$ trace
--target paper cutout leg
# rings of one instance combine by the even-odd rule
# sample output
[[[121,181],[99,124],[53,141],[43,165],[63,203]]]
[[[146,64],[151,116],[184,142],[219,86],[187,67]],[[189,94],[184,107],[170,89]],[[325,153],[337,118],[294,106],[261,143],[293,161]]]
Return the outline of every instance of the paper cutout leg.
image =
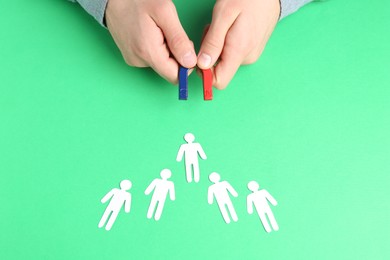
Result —
[[[112,212],[112,210],[108,208],[107,208],[104,213],[98,225],[99,228],[102,228],[107,221],[108,218]]]
[[[161,217],[165,202],[165,200],[163,200],[159,202],[157,206],[157,208],[155,214],[155,220],[158,221]]]
[[[200,179],[199,165],[200,164],[196,163],[191,166],[193,166],[194,180],[197,184],[198,183]]]
[[[148,219],[151,219],[153,216],[153,214],[155,210],[156,206],[158,202],[156,199],[156,198],[153,197],[151,201],[150,205],[148,209],[147,216]]]
[[[230,213],[230,215],[233,221],[236,222],[238,221],[238,217],[234,208],[231,202],[232,201],[228,201],[224,202],[218,203],[218,206],[222,215],[223,219],[228,225],[231,221],[228,213]]]
[[[118,209],[117,211],[113,211],[111,215],[109,220],[108,221],[106,226],[106,230],[110,230],[116,219],[119,213]]]
[[[185,163],[186,173],[186,179],[188,183],[191,183],[192,181],[192,173],[193,165],[189,163]]]
[[[225,222],[228,224],[231,222],[230,219],[229,215],[226,209],[226,204],[222,203],[217,203],[220,211]]]
[[[238,217],[234,208],[231,201],[228,201],[226,205],[234,222],[237,222],[238,221]]]
[[[278,231],[279,229],[279,227],[273,214],[271,210],[268,213],[267,211],[267,215],[270,222],[273,230]]]
[[[272,231],[270,226],[269,225],[268,221],[264,213],[259,212],[258,211],[259,217],[266,232],[268,232],[268,233]]]

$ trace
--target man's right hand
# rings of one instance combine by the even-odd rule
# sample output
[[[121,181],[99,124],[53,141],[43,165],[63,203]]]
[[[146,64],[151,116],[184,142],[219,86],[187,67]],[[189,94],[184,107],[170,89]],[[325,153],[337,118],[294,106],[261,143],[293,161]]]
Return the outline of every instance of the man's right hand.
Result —
[[[110,32],[128,65],[138,67],[151,67],[160,75],[171,83],[176,83],[178,79],[178,73],[179,65],[189,68],[195,67],[197,60],[193,44],[189,39],[182,26],[179,20],[176,9],[172,1],[168,0],[109,0],[105,15],[107,26]]]

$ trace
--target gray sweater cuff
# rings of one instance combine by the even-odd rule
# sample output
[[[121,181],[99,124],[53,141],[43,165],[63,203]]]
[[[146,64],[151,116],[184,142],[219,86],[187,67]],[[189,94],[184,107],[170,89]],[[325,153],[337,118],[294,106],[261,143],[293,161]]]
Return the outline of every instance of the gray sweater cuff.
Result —
[[[104,17],[107,4],[108,0],[69,0],[73,2],[77,2],[91,15],[103,26],[105,26],[103,22],[104,22]]]
[[[306,4],[312,1],[313,0],[280,0],[281,6],[281,11],[280,20],[296,11],[301,7]]]

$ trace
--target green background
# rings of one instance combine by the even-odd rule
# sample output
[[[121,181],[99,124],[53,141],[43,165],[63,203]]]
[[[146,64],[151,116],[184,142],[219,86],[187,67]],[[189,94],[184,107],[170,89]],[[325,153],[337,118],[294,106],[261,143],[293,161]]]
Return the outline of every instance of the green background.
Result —
[[[1,1],[0,63],[0,259],[390,259],[390,202],[390,36],[389,1],[332,0],[308,5],[278,24],[260,60],[254,65],[242,67],[226,90],[214,92],[214,100],[209,103],[202,100],[201,80],[194,74],[189,79],[189,100],[185,102],[177,100],[177,89],[148,69],[131,68],[126,65],[107,31],[102,28],[77,5],[63,0],[16,1]],[[246,214],[247,182],[255,179],[275,197],[279,204],[272,208],[280,227],[279,232],[265,233],[257,216]],[[216,170],[237,189],[239,196],[232,199],[240,221],[228,225],[224,223],[216,205],[207,205],[208,174]],[[131,179],[133,202],[131,214],[121,213],[110,232],[96,226],[105,208],[100,199],[123,179]],[[150,197],[143,195],[144,190],[163,168],[171,168],[177,196],[176,201],[167,200],[161,220],[157,222],[146,218]],[[174,160],[186,132],[193,132],[209,157],[201,163],[201,183],[186,184],[183,164]],[[209,21],[213,1],[177,1],[177,8],[185,29],[198,46],[203,26]]]

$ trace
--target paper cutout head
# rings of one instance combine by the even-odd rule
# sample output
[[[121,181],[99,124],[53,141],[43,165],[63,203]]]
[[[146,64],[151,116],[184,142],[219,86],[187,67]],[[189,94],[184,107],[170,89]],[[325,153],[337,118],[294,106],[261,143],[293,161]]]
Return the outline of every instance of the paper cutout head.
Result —
[[[160,174],[161,178],[164,180],[166,180],[170,178],[172,174],[170,170],[168,169],[163,169]]]
[[[220,175],[218,173],[214,172],[209,175],[209,180],[214,183],[216,183],[220,181]]]
[[[188,143],[192,143],[195,139],[194,135],[191,133],[187,133],[186,135],[185,133],[184,140]]]
[[[259,184],[255,181],[250,181],[247,186],[250,191],[254,192],[259,190]]]
[[[120,186],[122,190],[127,190],[131,189],[132,185],[132,184],[130,180],[123,180],[122,182],[121,180]]]

